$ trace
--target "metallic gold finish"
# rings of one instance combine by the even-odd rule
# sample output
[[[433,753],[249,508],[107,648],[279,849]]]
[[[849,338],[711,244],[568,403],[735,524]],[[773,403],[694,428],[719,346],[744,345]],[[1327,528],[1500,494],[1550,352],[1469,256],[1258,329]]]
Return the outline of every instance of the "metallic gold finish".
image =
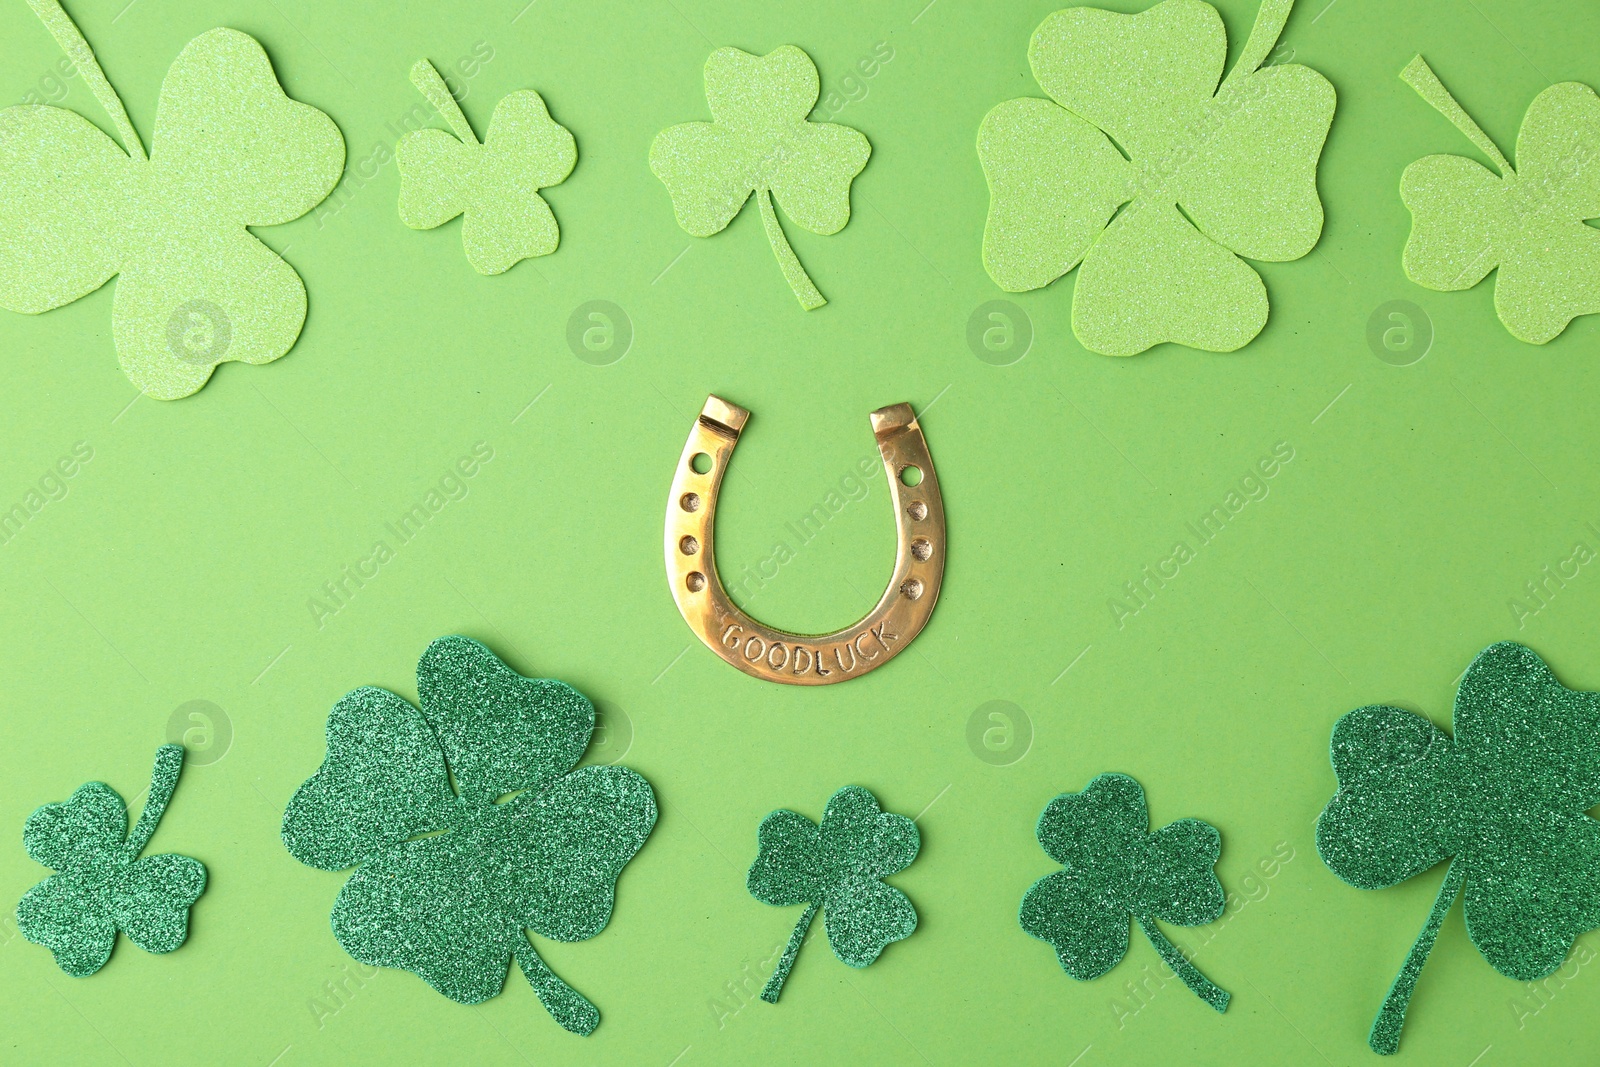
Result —
[[[828,634],[801,636],[758,623],[731,602],[718,576],[714,552],[715,513],[719,489],[749,411],[710,395],[688,439],[673,480],[667,507],[664,542],[666,569],[674,601],[692,630],[719,656],[753,677],[794,685],[831,684],[859,677],[891,660],[915,638],[931,616],[940,591],[946,547],[945,517],[938,480],[923,434],[910,404],[897,404],[871,412],[870,420],[885,467],[897,525],[897,562],[885,593],[871,612],[856,624]],[[904,483],[910,468],[920,471],[921,481],[913,487]]]

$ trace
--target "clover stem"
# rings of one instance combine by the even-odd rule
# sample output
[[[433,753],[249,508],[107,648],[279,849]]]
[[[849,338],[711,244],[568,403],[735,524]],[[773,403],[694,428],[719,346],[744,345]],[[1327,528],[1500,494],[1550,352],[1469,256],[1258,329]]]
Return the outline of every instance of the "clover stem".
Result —
[[[28,0],[31,7],[83,77],[97,100],[104,108],[122,140],[124,149],[132,158],[148,161],[142,143],[119,96],[109,82],[82,33],[56,0]]]
[[[1255,72],[1269,55],[1277,43],[1292,8],[1295,0],[1262,0],[1254,23],[1239,57],[1225,82],[1229,83]]]
[[[1440,927],[1462,886],[1463,870],[1460,864],[1453,862],[1445,878],[1428,919],[1412,948],[1383,1005],[1375,1019],[1369,1035],[1369,1045],[1376,1053],[1390,1055],[1397,1051],[1405,1014],[1419,975],[1433,947]]]
[[[1489,158],[1504,177],[1514,176],[1515,172],[1510,163],[1490,138],[1449,92],[1420,54],[1414,57],[1401,73],[1400,77],[1446,118]]]
[[[814,310],[826,304],[826,300],[816,288],[796,256],[786,238],[775,213],[770,190],[763,187],[756,192],[767,236],[783,273],[803,308],[807,310]]]
[[[1142,930],[1170,969],[1201,999],[1219,1013],[1225,1012],[1231,999],[1231,994],[1212,983],[1206,976],[1193,966],[1160,930],[1152,919],[1141,915],[1136,918]]]
[[[168,744],[160,747],[157,751],[149,792],[139,818],[125,844],[125,848],[130,861],[137,859],[155,832],[175,789],[183,762],[184,748],[177,744]]]
[[[550,969],[526,939],[518,938],[522,942],[513,952],[520,968],[543,1005],[556,1022],[571,1033],[588,1036],[599,1025],[600,1015],[594,1005],[566,983]]]
[[[447,122],[462,142],[476,145],[480,143],[454,96],[431,62],[426,59],[419,59],[411,68],[410,79],[422,94]]]
[[[819,905],[814,903],[809,905],[794,929],[787,946],[772,975],[760,994],[760,1000],[776,1005],[783,985],[794,963],[809,928],[819,909]]]

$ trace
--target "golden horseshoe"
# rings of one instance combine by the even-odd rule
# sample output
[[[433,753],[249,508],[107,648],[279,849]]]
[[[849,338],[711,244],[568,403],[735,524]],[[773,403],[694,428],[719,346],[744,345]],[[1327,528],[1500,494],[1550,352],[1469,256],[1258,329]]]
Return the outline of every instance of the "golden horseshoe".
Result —
[[[756,621],[732,603],[719,579],[714,556],[714,526],[718,492],[749,411],[710,395],[688,439],[673,481],[666,514],[664,547],[667,573],[675,603],[692,630],[720,657],[753,677],[794,685],[831,684],[859,677],[889,661],[916,637],[932,614],[941,587],[946,545],[945,517],[938,481],[923,433],[909,403],[897,404],[872,412],[870,419],[886,471],[897,522],[897,563],[886,591],[872,611],[854,625],[828,634],[802,635],[775,629]],[[912,469],[920,472],[921,481],[909,487],[904,480]]]

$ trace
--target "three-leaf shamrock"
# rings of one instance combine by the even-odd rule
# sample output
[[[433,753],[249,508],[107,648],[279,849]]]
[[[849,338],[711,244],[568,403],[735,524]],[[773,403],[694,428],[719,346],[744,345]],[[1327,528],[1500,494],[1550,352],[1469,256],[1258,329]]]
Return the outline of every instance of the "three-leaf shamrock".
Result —
[[[872,964],[888,944],[909,937],[917,925],[917,913],[905,894],[880,880],[906,868],[914,861],[921,843],[916,823],[904,816],[883,812],[874,794],[862,787],[849,785],[829,798],[820,827],[801,814],[781,808],[765,817],[758,830],[759,854],[748,872],[747,889],[759,901],[781,907],[808,904],[760,997],[774,1005],[819,908],[825,911],[827,937],[837,958],[858,969]]]
[[[214,29],[188,43],[163,79],[149,155],[82,35],[55,0],[29,0],[110,116],[122,147],[74,111],[23,104],[0,114],[0,307],[33,315],[73,302],[118,276],[112,310],[114,342],[123,371],[145,394],[171,400],[199,390],[220,362],[267,363],[285,354],[298,338],[307,311],[304,284],[293,269],[251,234],[248,227],[284,224],[309,212],[331,192],[343,169],[345,143],[327,115],[284,95],[265,53],[253,38],[230,29]]]
[[[1402,258],[1407,277],[1428,288],[1443,291],[1471,289],[1495,269],[1494,300],[1499,318],[1512,335],[1528,343],[1543,344],[1558,336],[1575,316],[1600,312],[1600,234],[1584,220],[1600,217],[1600,96],[1579,82],[1561,82],[1544,89],[1529,106],[1518,135],[1515,169],[1476,122],[1466,113],[1419,54],[1400,75],[1492,161],[1500,176],[1472,160],[1449,154],[1430,155],[1407,165],[1401,180],[1401,196],[1413,216],[1413,227]]]
[[[1226,1011],[1231,995],[1211,983],[1163,934],[1154,920],[1185,926],[1203,925],[1221,917],[1226,897],[1213,868],[1220,854],[1220,838],[1215,828],[1200,819],[1181,819],[1151,833],[1144,791],[1136,779],[1116,773],[1099,775],[1081,793],[1057,795],[1044,809],[1035,832],[1045,851],[1064,868],[1037,880],[1022,900],[1018,922],[1028,934],[1051,943],[1065,972],[1078,981],[1094,980],[1120,963],[1129,948],[1131,915],[1170,969],[1206,1003],[1219,1012]]]
[[[581,941],[601,933],[611,916],[616,880],[647,838],[658,816],[652,789],[640,775],[621,766],[576,766],[591,740],[596,715],[589,699],[563,682],[521,677],[477,641],[448,635],[431,643],[417,669],[420,708],[379,687],[361,687],[342,698],[329,713],[325,763],[296,792],[285,813],[282,834],[288,850],[305,864],[329,871],[358,867],[339,893],[330,921],[337,941],[361,963],[412,970],[442,994],[462,1004],[479,1003],[500,993],[513,957],[554,1019],[569,1031],[588,1035],[600,1021],[597,1009],[547,968],[523,930],[560,941]]]
[[[119,929],[144,951],[163,954],[177,949],[187,937],[189,910],[206,887],[206,869],[198,860],[174,853],[139,857],[156,830],[177,783],[183,759],[183,746],[172,744],[158,748],[148,799],[130,835],[126,807],[121,795],[103,782],[88,782],[76,790],[68,801],[44,805],[28,817],[23,834],[25,849],[38,862],[57,871],[28,891],[16,909],[17,927],[28,940],[51,949],[59,967],[74,978],[93,975],[109,960]]]
[[[1361,889],[1387,888],[1449,860],[1435,904],[1372,1026],[1369,1043],[1379,1053],[1395,1053],[1410,996],[1443,921],[1458,894],[1463,895],[1467,934],[1491,965],[1507,976],[1524,982],[1542,979],[1561,965],[1578,934],[1600,926],[1600,824],[1585,813],[1600,801],[1600,694],[1568,690],[1533,651],[1507,641],[1490,646],[1474,659],[1457,687],[1453,738],[1420,715],[1394,707],[1370,706],[1347,713],[1333,728],[1330,758],[1340,787],[1317,821],[1317,850],[1335,875]]]
[[[649,166],[669,191],[680,226],[695,237],[708,237],[724,230],[753,194],[757,199],[768,238],[787,281],[804,308],[812,310],[826,303],[797,259],[773,210],[776,198],[790,219],[813,233],[830,236],[843,228],[850,217],[850,184],[865,167],[871,148],[865,136],[848,126],[807,120],[820,94],[818,71],[807,53],[788,44],[760,57],[729,46],[713,51],[705,66],[705,92],[714,121],[685,123],[665,129],[652,141]]]
[[[559,226],[539,190],[564,182],[576,164],[577,150],[571,133],[552,119],[541,96],[530,89],[509,94],[495,106],[486,140],[480,144],[452,93],[431,63],[424,59],[412,66],[411,80],[451,126],[457,136],[435,129],[416,130],[404,136],[396,149],[401,177],[399,212],[407,227],[430,230],[463,215],[462,240],[468,260],[481,275],[501,274],[523,259],[554,253],[559,243]]]
[[[1084,346],[1103,355],[1131,356],[1165,340],[1212,351],[1232,351],[1251,341],[1266,323],[1269,302],[1260,276],[1240,258],[1283,262],[1307,255],[1319,238],[1324,215],[1316,188],[1316,168],[1334,109],[1335,91],[1322,75],[1297,63],[1265,66],[1294,0],[1264,0],[1239,60],[1219,87],[1227,52],[1226,33],[1216,9],[1200,0],[1165,0],[1142,13],[1127,15],[1091,8],[1072,8],[1049,15],[1033,35],[1028,57],[1035,79],[1051,100],[1025,98],[1006,101],[987,113],[979,133],[978,150],[992,196],[983,245],[984,264],[995,282],[1012,293],[1044,287],[1081,264],[1073,296],[1073,331]]]

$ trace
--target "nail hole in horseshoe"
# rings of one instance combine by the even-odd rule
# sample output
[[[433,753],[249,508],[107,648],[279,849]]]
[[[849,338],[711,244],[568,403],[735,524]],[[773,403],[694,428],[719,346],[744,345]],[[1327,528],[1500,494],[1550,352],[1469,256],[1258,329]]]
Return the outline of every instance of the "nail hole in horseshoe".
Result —
[[[906,507],[906,511],[910,518],[916,521],[921,521],[927,518],[927,508],[925,503],[921,501],[913,501]],[[694,510],[694,508],[688,508],[688,510]]]
[[[682,509],[686,512],[693,513],[699,510],[701,502],[700,496],[696,493],[690,492],[682,495],[679,502]]]
[[[899,476],[901,483],[908,487],[914,487],[920,484],[923,477],[923,473],[920,468],[914,465],[908,465],[900,469]]]
[[[703,475],[708,473],[711,469],[713,464],[712,458],[708,453],[700,452],[695,454],[691,457],[690,464],[691,468],[695,473]]]
[[[688,574],[686,578],[686,585],[690,592],[698,592],[704,589],[706,582],[705,575],[697,571]]]
[[[901,584],[900,591],[906,598],[914,601],[920,598],[924,590],[923,582],[919,579],[912,578]]]
[[[685,555],[695,555],[699,550],[699,542],[693,535],[685,535],[680,539],[679,546],[681,552]]]
[[[931,544],[927,539],[919,538],[912,541],[910,548],[913,556],[920,562],[925,562],[931,557],[933,549]]]

